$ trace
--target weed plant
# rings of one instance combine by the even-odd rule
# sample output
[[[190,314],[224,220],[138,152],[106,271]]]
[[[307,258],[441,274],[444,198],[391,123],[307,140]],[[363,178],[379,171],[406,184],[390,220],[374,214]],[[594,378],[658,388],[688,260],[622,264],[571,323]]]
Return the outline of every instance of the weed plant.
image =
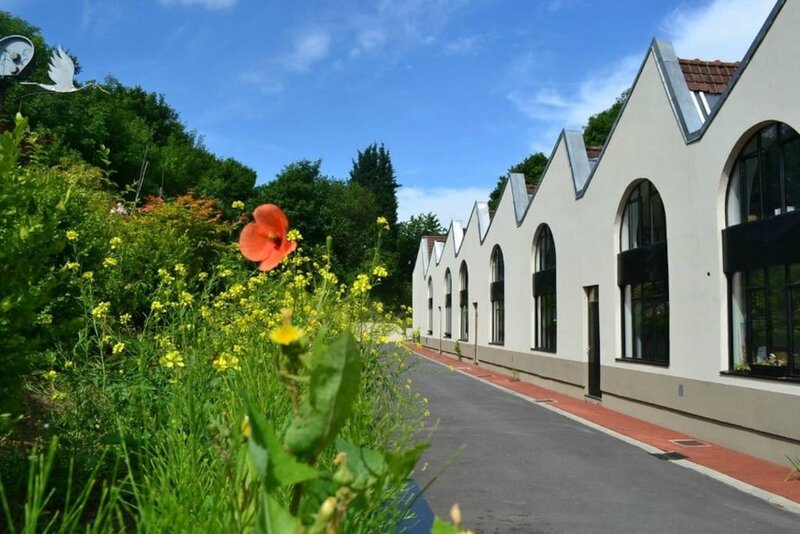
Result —
[[[0,335],[7,373],[1,386],[4,399],[0,432],[0,499],[4,532],[132,531],[165,532],[307,531],[312,532],[387,532],[407,515],[401,500],[406,479],[424,447],[413,440],[426,415],[418,395],[404,388],[400,378],[409,368],[403,346],[389,344],[383,326],[397,322],[368,292],[388,274],[375,260],[350,285],[341,284],[331,269],[330,247],[318,257],[304,256],[301,247],[270,272],[254,271],[231,242],[239,227],[221,222],[214,201],[189,195],[172,200],[149,198],[143,206],[126,204],[111,192],[105,171],[73,161],[50,167],[36,161],[38,147],[20,117],[15,131],[0,134],[0,267],[4,281],[0,297]],[[302,236],[291,231],[286,238],[301,243]],[[377,232],[385,232],[385,220],[378,219]],[[324,420],[317,434],[308,429]]]

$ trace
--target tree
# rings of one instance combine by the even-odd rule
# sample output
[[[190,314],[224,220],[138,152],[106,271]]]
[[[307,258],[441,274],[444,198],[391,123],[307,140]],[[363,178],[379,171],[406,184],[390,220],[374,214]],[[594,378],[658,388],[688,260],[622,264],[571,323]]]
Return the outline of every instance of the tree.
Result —
[[[396,180],[389,152],[384,146],[373,143],[363,151],[358,151],[357,159],[353,161],[353,166],[350,172],[350,181],[359,184],[372,193],[379,214],[387,219],[394,236],[397,223],[397,201],[396,190],[400,187]]]
[[[583,132],[584,142],[586,146],[604,145],[619,114],[631,90],[627,89],[621,94],[609,108],[594,115],[589,118]]]
[[[528,156],[521,162],[509,168],[507,173],[522,173],[525,177],[526,184],[531,185],[537,185],[548,163],[548,159],[541,151]],[[501,195],[508,176],[500,176],[494,189],[490,194],[488,205],[490,210],[495,211],[498,207]]]

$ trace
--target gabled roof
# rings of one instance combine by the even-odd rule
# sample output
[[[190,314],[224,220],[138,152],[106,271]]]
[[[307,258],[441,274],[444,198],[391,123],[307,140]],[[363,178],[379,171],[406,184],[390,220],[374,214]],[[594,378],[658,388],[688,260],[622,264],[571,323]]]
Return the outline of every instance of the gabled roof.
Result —
[[[434,236],[423,236],[422,240],[426,242],[427,246],[427,253],[428,257],[430,257],[435,248],[435,244],[438,242],[445,243],[447,235],[436,235]]]

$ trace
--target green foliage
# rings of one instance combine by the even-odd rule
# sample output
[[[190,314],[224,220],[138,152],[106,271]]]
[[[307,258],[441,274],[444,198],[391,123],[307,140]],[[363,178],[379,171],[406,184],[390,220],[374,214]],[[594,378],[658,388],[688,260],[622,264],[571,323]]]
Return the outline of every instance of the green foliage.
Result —
[[[400,187],[396,180],[389,152],[384,146],[373,143],[363,151],[359,151],[350,173],[350,181],[359,184],[372,193],[379,215],[385,217],[389,223],[390,228],[394,229],[397,223],[397,203],[396,190]]]
[[[398,225],[397,240],[397,249],[398,265],[397,277],[407,283],[397,289],[399,302],[411,302],[411,281],[415,262],[421,238],[426,235],[441,235],[446,232],[435,214],[431,213],[414,215],[407,221],[402,222]]]
[[[628,89],[621,94],[609,108],[594,115],[589,118],[583,132],[584,142],[586,146],[591,146],[604,145],[619,114],[629,94],[630,90]]]
[[[521,162],[509,168],[507,173],[522,173],[525,177],[526,184],[531,185],[538,185],[540,179],[546,168],[549,159],[541,152],[537,152],[528,156]],[[507,176],[500,176],[496,185],[490,195],[488,203],[490,210],[496,211],[501,196],[507,180]]]
[[[59,276],[56,265],[56,259],[65,245],[64,234],[59,229],[69,197],[69,188],[59,180],[57,173],[40,170],[36,167],[18,165],[23,153],[23,140],[28,140],[30,150],[36,140],[27,136],[27,122],[19,115],[14,129],[0,134],[0,249],[0,361],[3,371],[0,375],[0,411],[18,409],[18,397],[21,374],[31,370],[34,362],[31,354],[41,341],[42,327],[50,322],[43,313]]]

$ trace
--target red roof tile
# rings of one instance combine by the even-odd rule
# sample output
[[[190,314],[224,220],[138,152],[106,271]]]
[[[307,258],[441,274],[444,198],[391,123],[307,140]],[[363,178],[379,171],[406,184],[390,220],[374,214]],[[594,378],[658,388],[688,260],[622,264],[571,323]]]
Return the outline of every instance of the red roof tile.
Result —
[[[598,158],[604,147],[604,145],[594,145],[590,146],[585,146],[588,159],[594,159]]]
[[[690,90],[696,92],[700,91],[712,94],[722,94],[741,63],[737,62],[707,61],[697,59],[683,59],[679,58],[678,60],[685,79]]]
[[[441,235],[439,236],[423,236],[423,239],[426,240],[428,257],[430,257],[433,251],[436,242],[445,242],[447,235]]]

